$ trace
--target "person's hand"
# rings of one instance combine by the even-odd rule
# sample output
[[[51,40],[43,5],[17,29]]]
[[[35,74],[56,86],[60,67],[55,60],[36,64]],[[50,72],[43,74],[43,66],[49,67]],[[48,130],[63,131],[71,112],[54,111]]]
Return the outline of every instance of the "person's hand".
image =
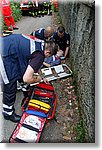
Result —
[[[50,84],[48,80],[49,79],[43,78],[43,80],[46,84]]]
[[[40,75],[35,75],[33,76],[35,80],[35,82],[40,82],[42,78],[41,77]]]

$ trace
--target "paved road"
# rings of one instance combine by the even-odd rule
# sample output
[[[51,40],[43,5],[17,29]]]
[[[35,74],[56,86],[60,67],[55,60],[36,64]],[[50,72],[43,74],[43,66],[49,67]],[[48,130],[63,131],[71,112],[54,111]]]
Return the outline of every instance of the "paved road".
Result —
[[[53,21],[52,16],[46,16],[38,18],[28,17],[30,16],[25,16],[18,22],[17,23],[18,28],[19,26],[19,30],[15,30],[14,33],[22,33],[29,34],[35,29],[40,27],[44,27],[44,28],[50,25],[53,25]],[[16,126],[16,123],[14,123],[10,121],[5,120],[2,118],[0,118],[4,121],[2,121],[3,125],[3,139],[4,142],[8,143],[9,139],[9,138],[11,135]],[[23,99],[23,94],[21,92],[17,92],[17,96],[15,105],[16,113],[20,115],[22,114],[20,103],[21,104],[22,97]]]
[[[15,30],[14,33],[21,33],[30,34],[34,29],[42,27],[46,28],[48,26],[53,25],[53,21],[52,16],[36,17],[38,18],[31,17],[27,16],[29,17],[26,16],[23,16],[21,21],[17,22],[17,24],[19,28],[19,30]]]

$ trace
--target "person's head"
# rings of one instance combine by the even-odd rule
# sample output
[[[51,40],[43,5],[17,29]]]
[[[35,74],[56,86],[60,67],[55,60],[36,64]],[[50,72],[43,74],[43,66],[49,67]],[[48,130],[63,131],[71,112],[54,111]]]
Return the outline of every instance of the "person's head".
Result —
[[[54,28],[49,26],[45,29],[44,34],[45,38],[51,37],[54,33]]]
[[[63,51],[62,50],[58,50],[57,52],[57,56],[61,56],[59,57],[63,56]]]
[[[58,35],[61,39],[63,37],[65,32],[65,28],[63,26],[59,26],[57,32],[58,30]]]
[[[45,46],[45,50],[44,51],[45,57],[49,57],[53,55],[54,51],[55,44],[50,41],[46,43]]]

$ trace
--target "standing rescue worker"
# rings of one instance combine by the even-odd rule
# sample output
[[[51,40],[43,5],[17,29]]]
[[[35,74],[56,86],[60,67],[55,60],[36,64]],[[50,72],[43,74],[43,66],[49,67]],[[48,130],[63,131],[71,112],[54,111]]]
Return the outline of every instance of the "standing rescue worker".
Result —
[[[1,38],[3,46],[3,49],[1,54],[0,55],[0,63],[1,69],[0,67],[1,74],[3,81],[3,115],[5,119],[15,122],[17,122],[20,120],[20,116],[15,113],[15,111],[14,104],[16,99],[17,81],[21,79],[23,79],[24,82],[28,84],[37,83],[35,82],[40,82],[42,78],[39,74],[37,77],[33,75],[35,74],[33,73],[37,73],[42,65],[45,57],[48,57],[52,55],[53,51],[53,45],[49,43],[50,44],[45,45],[45,50],[44,47],[44,41],[38,39],[34,37],[33,36],[33,40],[31,37],[21,34],[14,34],[4,37]],[[45,79],[43,79],[45,83],[47,83],[49,82]]]
[[[54,8],[55,13],[57,10],[58,12],[58,0],[53,0]]]
[[[38,14],[38,1],[36,0],[32,0],[28,2],[29,6],[29,14],[33,15],[31,16],[36,16],[37,18]]]
[[[9,0],[3,0],[1,1],[2,5],[2,13],[6,26],[7,24],[8,30],[12,30],[11,25],[13,28],[14,29],[18,29],[18,28],[15,23],[14,20],[13,16],[12,15],[12,11],[10,7],[10,3]]]
[[[39,0],[38,5],[38,15],[39,17],[44,16],[44,11],[43,0]]]

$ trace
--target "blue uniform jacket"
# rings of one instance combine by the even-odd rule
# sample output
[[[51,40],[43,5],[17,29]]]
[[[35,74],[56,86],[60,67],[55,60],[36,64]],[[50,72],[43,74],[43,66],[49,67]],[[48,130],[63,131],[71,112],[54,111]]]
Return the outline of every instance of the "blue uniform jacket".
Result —
[[[43,28],[38,29],[37,31],[33,31],[33,36],[37,37],[39,39],[46,41],[46,37],[45,39],[44,34],[45,29]]]
[[[65,36],[61,38],[58,36],[58,32],[55,32],[53,36],[52,41],[59,45],[60,49],[64,51],[65,51],[66,47],[68,47],[70,44],[70,35],[69,34],[65,32],[64,35]],[[68,43],[69,43],[69,44],[68,45]]]
[[[40,41],[36,41],[32,39],[31,39],[28,37],[21,34],[13,34],[6,37],[3,37],[2,43],[3,43],[2,53],[1,54],[4,67],[7,77],[9,81],[10,82],[15,81],[22,78],[25,71],[28,65],[31,54],[36,50],[38,50],[42,51],[43,49],[43,43],[42,43],[40,39]],[[2,71],[5,71],[3,70],[2,69],[1,67],[1,70]]]

